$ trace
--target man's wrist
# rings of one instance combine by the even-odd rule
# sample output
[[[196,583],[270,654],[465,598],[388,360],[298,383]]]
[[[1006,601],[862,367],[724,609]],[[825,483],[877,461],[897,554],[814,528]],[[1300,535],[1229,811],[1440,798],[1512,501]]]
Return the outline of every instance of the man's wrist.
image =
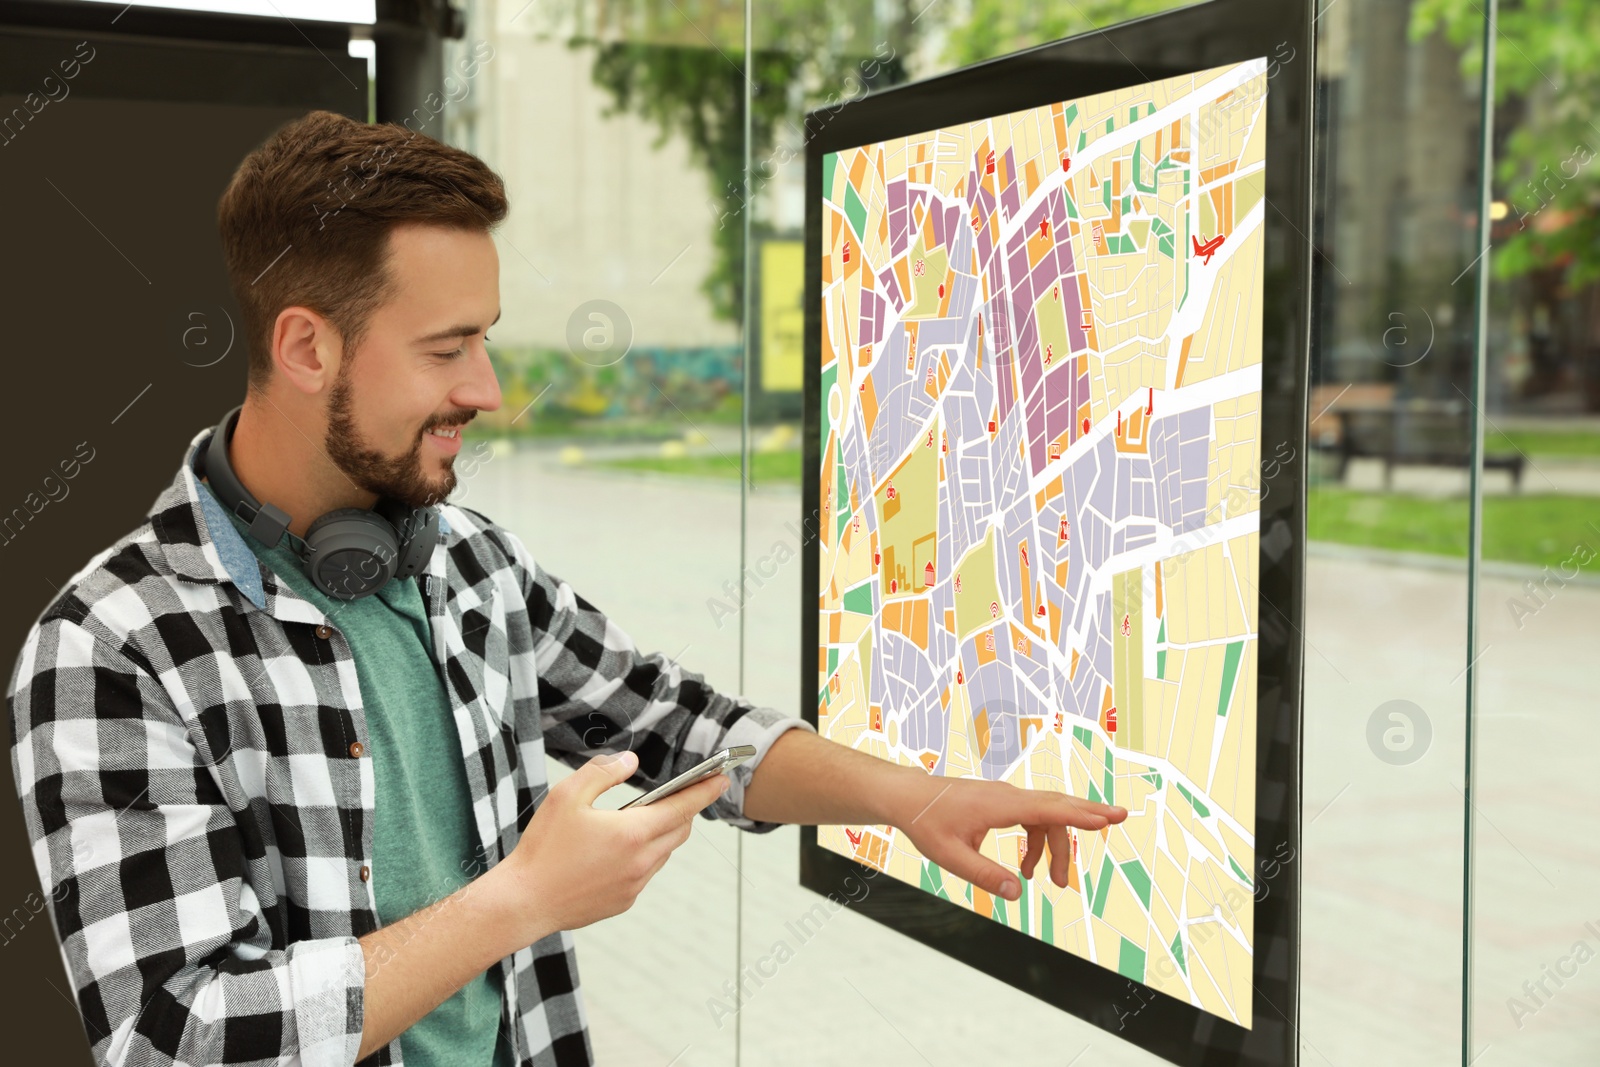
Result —
[[[495,935],[504,949],[500,957],[527,947],[554,931],[530,900],[525,881],[516,868],[514,854],[487,870],[465,889],[476,897],[476,905],[487,928],[496,931]]]
[[[943,788],[938,779],[918,766],[901,765],[882,760],[885,770],[882,786],[873,791],[873,803],[877,809],[878,823],[906,830],[932,804]]]
[[[779,736],[759,764],[744,792],[744,812],[750,819],[811,825],[891,825],[904,829],[913,823],[949,784],[929,774],[919,765],[903,765],[847,747],[808,731],[790,729]]]

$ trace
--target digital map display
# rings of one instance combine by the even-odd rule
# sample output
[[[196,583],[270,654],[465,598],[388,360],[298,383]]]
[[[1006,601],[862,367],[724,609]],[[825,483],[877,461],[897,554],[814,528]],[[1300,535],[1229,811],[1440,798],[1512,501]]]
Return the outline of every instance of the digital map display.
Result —
[[[819,844],[1244,1027],[1252,1025],[1256,703],[1266,59],[831,153],[823,157],[819,732],[850,747],[942,776],[979,777],[1125,805],[1128,820],[1100,832],[1075,834],[1069,887],[1054,886],[1044,856],[1017,904],[990,895],[927,862],[893,826],[819,826]],[[989,835],[984,853],[1015,870],[1027,839],[1017,827]]]

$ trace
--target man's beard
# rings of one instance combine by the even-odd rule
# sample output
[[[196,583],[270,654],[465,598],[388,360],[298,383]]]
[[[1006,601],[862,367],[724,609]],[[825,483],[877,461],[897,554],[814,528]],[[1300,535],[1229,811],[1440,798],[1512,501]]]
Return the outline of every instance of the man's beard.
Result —
[[[342,364],[328,400],[328,425],[324,446],[331,459],[353,482],[364,490],[416,508],[438,505],[446,500],[458,482],[453,466],[454,456],[446,456],[441,480],[431,482],[423,471],[422,450],[425,445],[420,434],[412,449],[399,456],[391,456],[365,446],[355,427],[352,414],[352,392],[347,363]]]

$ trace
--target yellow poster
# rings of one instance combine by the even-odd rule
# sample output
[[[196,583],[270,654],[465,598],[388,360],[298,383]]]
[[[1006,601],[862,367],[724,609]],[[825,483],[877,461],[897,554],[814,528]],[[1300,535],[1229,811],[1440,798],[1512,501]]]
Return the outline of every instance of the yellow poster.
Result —
[[[758,387],[764,392],[798,392],[802,387],[803,312],[804,262],[803,242],[798,240],[767,240],[762,245],[760,267],[760,349],[761,355]]]

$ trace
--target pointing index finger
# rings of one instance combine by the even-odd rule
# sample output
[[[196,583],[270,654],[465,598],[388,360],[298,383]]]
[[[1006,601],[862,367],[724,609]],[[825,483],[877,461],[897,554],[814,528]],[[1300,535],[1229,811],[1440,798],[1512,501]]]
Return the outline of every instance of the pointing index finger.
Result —
[[[1127,817],[1127,810],[1119,806],[1093,802],[1070,796],[1039,791],[1034,791],[1033,803],[1029,805],[1027,822],[1069,825],[1085,829],[1099,829],[1105,826],[1122,822]]]

